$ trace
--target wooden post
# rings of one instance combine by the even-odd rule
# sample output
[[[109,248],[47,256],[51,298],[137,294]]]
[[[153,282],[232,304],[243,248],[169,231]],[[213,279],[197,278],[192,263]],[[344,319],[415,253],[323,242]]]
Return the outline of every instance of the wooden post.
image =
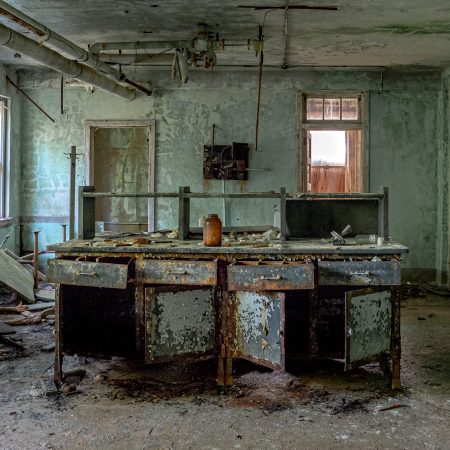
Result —
[[[61,313],[62,315],[61,306],[61,286],[58,284],[56,284],[55,289],[55,355],[54,376],[54,380],[58,388],[62,382],[62,377],[63,375],[62,370],[63,358],[61,344]]]
[[[378,201],[378,236],[383,237],[385,243],[389,241],[389,187],[381,187],[381,193],[383,194],[383,198]]]
[[[86,199],[83,195],[84,192],[95,192],[95,186],[79,186],[78,213],[78,239],[93,239],[95,236],[95,197],[88,197]]]
[[[400,370],[401,348],[400,311],[400,286],[393,286],[391,290],[392,324],[391,333],[391,346],[392,368],[392,389],[397,389],[401,388]]]
[[[67,234],[67,226],[66,224],[62,224],[62,242],[66,242]]]
[[[76,161],[77,157],[76,150],[76,146],[71,146],[70,159],[70,177],[69,188],[70,192],[69,207],[69,239],[71,240],[75,238],[75,192],[76,186],[75,188],[76,180]]]
[[[183,186],[179,188],[179,239],[184,240],[188,239],[189,235],[190,223],[190,199],[185,196],[185,194],[190,192],[190,187]]]
[[[34,267],[34,288],[36,289],[38,288],[39,276],[39,240],[38,236],[40,232],[41,231],[34,231],[34,259],[33,263]]]
[[[280,239],[281,241],[285,241],[287,237],[286,236],[286,188],[281,186],[280,191]]]

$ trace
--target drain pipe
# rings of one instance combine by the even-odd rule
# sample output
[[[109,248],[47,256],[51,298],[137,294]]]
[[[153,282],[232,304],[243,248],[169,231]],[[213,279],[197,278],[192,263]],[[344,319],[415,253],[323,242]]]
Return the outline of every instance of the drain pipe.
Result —
[[[49,29],[42,24],[8,4],[0,0],[0,14],[36,35],[40,43],[47,45],[63,53],[79,62],[88,66],[95,70],[111,77],[118,81],[126,83],[147,95],[152,95],[151,90],[130,80],[124,75],[117,70],[102,61],[95,55],[87,51],[55,32]]]
[[[133,100],[136,95],[135,91],[127,88],[97,72],[91,68],[72,60],[67,59],[58,53],[48,48],[41,45],[37,42],[22,35],[0,24],[0,45],[25,55],[48,67],[77,80],[90,84],[128,100]]]

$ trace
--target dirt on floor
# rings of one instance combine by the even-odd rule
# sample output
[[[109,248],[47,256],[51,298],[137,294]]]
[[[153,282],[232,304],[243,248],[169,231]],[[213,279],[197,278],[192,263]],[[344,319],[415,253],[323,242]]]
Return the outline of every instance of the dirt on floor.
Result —
[[[277,373],[244,363],[236,364],[235,386],[229,389],[218,389],[214,383],[215,363],[211,360],[200,364],[162,365],[145,370],[125,360],[100,361],[89,359],[83,364],[75,357],[65,357],[65,369],[83,369],[72,374],[68,382],[76,385],[76,392],[69,395],[44,396],[44,388],[51,385],[53,354],[42,352],[40,348],[54,340],[52,323],[18,327],[15,337],[20,339],[26,350],[8,349],[0,345],[0,449],[7,449],[229,449],[323,449],[327,448],[418,449],[448,449],[450,444],[450,298],[429,295],[424,297],[402,300],[402,390],[391,391],[386,380],[376,364],[346,373],[338,363],[291,364],[287,373]]]

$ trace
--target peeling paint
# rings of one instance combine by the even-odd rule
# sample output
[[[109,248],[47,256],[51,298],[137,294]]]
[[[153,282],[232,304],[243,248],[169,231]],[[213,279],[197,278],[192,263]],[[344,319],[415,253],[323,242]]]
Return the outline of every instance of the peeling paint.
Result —
[[[214,348],[215,330],[215,318],[213,301],[214,295],[214,289],[204,289],[173,291],[159,291],[155,289],[148,289],[146,296],[146,315],[147,319],[146,344],[146,361],[149,362],[153,359],[167,356],[197,353],[204,353]]]

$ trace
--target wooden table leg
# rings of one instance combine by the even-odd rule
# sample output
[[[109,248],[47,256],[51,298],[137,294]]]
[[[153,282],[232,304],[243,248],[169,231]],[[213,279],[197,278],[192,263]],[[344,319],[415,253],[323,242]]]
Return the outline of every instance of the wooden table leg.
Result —
[[[309,291],[309,355],[317,355],[319,350],[318,349],[317,320],[318,318],[318,292],[317,287],[314,289]]]
[[[55,288],[55,354],[54,377],[54,381],[58,386],[62,383],[63,375],[62,369],[63,361],[61,335],[61,315],[62,311],[61,304],[61,288],[58,283]]]
[[[392,366],[392,389],[398,389],[401,387],[400,370],[401,349],[400,318],[400,286],[394,286],[391,291],[392,293],[392,331],[391,344]]]

